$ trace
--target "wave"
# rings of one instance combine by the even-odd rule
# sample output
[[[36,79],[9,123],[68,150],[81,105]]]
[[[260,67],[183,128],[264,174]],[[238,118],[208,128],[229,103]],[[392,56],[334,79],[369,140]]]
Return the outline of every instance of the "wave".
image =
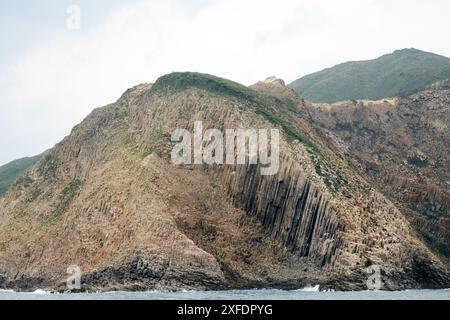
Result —
[[[20,294],[26,294],[31,295],[29,294],[36,295],[53,294],[52,292],[41,289],[36,289],[35,291],[29,292],[25,292],[17,291],[10,289],[1,289],[0,291],[0,295],[1,293]]]
[[[15,291],[14,290],[6,289],[0,289],[0,293],[15,293]]]
[[[307,286],[301,289],[296,290],[296,291],[309,292],[320,292],[320,285],[317,285],[313,286]]]
[[[41,289],[38,289],[34,291],[33,290],[32,294],[50,294],[52,293]]]

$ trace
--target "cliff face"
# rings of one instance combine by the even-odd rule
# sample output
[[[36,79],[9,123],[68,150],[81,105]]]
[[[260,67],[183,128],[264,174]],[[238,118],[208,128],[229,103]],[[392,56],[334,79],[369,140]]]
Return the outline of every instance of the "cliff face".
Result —
[[[385,289],[448,286],[450,280],[441,262],[420,242],[399,210],[381,194],[372,188],[348,162],[343,152],[323,132],[308,125],[308,106],[279,80],[249,88],[212,76],[188,73],[163,76],[153,85],[141,85],[129,90],[115,103],[94,111],[35,166],[25,173],[0,201],[0,287],[22,289],[64,288],[67,266],[75,264],[82,268],[82,287],[100,289],[123,288],[194,288],[198,289],[258,287],[298,288],[310,284],[339,289],[365,289],[367,276],[364,270],[368,265],[377,264],[382,268]],[[178,128],[193,129],[194,121],[203,120],[204,128],[279,128],[282,132],[280,169],[275,176],[261,176],[257,165],[226,165],[222,166],[188,165],[176,166],[170,163],[171,133]]]
[[[406,98],[377,101],[342,102],[331,105],[319,104],[308,106],[311,121],[320,127],[341,149],[346,150],[346,155],[355,160],[355,164],[362,169],[378,188],[398,206],[424,241],[447,265],[450,257],[450,230],[449,225],[450,191],[450,157],[448,151],[450,147],[450,93],[448,81],[440,81],[426,90]]]
[[[237,169],[230,182],[229,191],[234,203],[245,210],[249,214],[257,217],[261,224],[273,238],[296,256],[309,258],[319,267],[331,265],[337,257],[337,250],[342,244],[342,226],[335,209],[329,200],[329,196],[315,186],[313,182],[301,173],[292,161],[285,159],[278,174],[273,176],[262,176],[258,174],[259,170],[258,166],[254,165],[243,166]]]

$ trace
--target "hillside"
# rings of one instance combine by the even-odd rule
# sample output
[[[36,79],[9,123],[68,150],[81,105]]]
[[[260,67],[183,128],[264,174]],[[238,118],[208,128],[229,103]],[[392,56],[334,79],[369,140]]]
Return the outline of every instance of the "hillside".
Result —
[[[306,76],[292,82],[289,86],[306,99],[315,102],[333,103],[338,101],[363,99],[378,100],[383,98],[399,96],[404,97],[419,91],[439,80],[450,78],[450,59],[445,57],[415,49],[402,49],[373,60],[348,62]]]
[[[28,157],[16,160],[4,165],[0,167],[0,197],[2,197],[13,183],[14,183],[17,177],[21,174],[27,169],[33,165],[38,162],[42,155],[40,155],[33,157]]]
[[[265,81],[249,88],[228,80],[197,73],[174,73],[160,78],[153,85],[143,84],[128,90],[117,102],[95,110],[61,142],[19,179],[0,202],[0,288],[31,290],[37,288],[64,289],[67,266],[75,264],[82,268],[82,288],[96,290],[131,289],[165,289],[300,288],[310,284],[320,284],[324,289],[366,290],[367,266],[375,264],[382,268],[384,289],[449,287],[450,278],[447,268],[424,244],[399,209],[367,181],[330,139],[311,126],[305,102],[280,81]],[[192,130],[197,120],[202,120],[204,128],[229,128],[280,129],[280,170],[273,176],[260,175],[260,165],[173,165],[169,159],[173,144],[171,134],[177,128]]]
[[[405,215],[426,243],[444,260],[450,261],[450,154],[450,81],[440,81],[426,90],[405,98],[375,101],[341,102],[332,105],[324,104],[312,104],[308,106],[311,122],[320,126],[347,155],[354,163],[365,171],[367,176],[386,196],[390,198]]]

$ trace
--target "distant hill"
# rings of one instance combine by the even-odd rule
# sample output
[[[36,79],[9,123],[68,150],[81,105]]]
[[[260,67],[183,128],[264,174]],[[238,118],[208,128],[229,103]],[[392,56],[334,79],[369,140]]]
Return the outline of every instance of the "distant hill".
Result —
[[[324,102],[331,103],[344,100],[363,99],[378,100],[386,97],[399,96],[404,97],[419,91],[439,80],[450,78],[450,58],[414,49],[402,49],[373,60],[348,62],[303,77],[288,85],[306,99],[315,102]]]
[[[22,158],[22,159],[15,160],[7,164],[0,167],[0,197],[4,195],[9,188],[11,184],[13,184],[18,176],[31,166],[38,162],[42,155],[38,155],[38,156]]]

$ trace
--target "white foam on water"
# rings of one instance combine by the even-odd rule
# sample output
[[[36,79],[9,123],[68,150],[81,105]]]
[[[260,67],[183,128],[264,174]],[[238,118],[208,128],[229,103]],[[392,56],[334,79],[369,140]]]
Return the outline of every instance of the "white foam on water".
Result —
[[[344,292],[338,291],[324,292],[316,293],[320,291],[320,286],[308,286],[302,289],[290,291],[280,290],[244,290],[222,291],[202,291],[186,293],[180,292],[172,292],[168,297],[167,292],[160,291],[140,292],[112,292],[115,294],[98,293],[56,294],[41,289],[34,292],[15,292],[12,290],[0,290],[0,300],[11,299],[25,299],[64,300],[79,299],[94,300],[99,298],[117,300],[115,299],[126,300],[140,299],[159,300],[168,298],[175,300],[196,299],[206,300],[229,299],[257,300],[272,299],[286,299],[300,300],[315,299],[323,300],[331,299],[340,300],[396,300],[450,300],[450,289],[438,290],[413,290],[386,292],[382,291],[373,292],[365,291],[352,291]]]
[[[0,289],[0,293],[15,293],[15,291],[14,290],[4,289]]]
[[[50,292],[40,289],[38,289],[33,292],[31,293],[34,294],[50,294]]]
[[[320,292],[320,285],[316,285],[314,286],[306,286],[305,288],[301,289],[297,290],[299,291],[310,292]]]

